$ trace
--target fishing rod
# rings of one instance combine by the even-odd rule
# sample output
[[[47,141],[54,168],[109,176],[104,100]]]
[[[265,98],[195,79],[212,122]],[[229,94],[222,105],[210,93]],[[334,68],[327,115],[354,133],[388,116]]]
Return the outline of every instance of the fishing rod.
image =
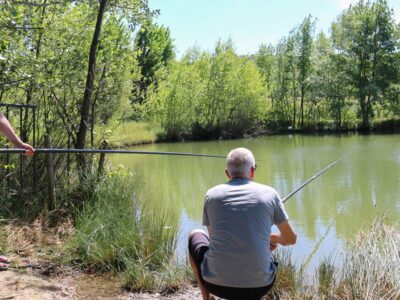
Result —
[[[100,149],[72,149],[50,148],[35,148],[35,154],[46,153],[60,154],[73,153],[77,154],[90,153],[120,154],[135,154],[158,155],[184,156],[198,157],[225,158],[227,156],[208,154],[202,154],[182,152],[173,152],[151,151],[129,150],[122,150]],[[4,153],[21,154],[25,153],[27,151],[25,149],[17,148],[10,148],[12,149],[4,148],[0,148],[0,153]]]
[[[314,175],[302,184],[297,188],[282,199],[282,202],[285,203],[288,199],[294,195],[310,183],[335,165],[346,157],[350,155],[353,152],[349,152],[338,159],[320,171]]]
[[[35,149],[35,154],[46,153],[54,153],[58,154],[73,153],[77,154],[88,153],[94,153],[117,154],[135,154],[160,155],[183,156],[199,157],[222,158],[226,159],[226,156],[220,155],[206,154],[202,154],[182,152],[174,152],[152,151],[128,150],[121,150],[99,149],[76,149],[54,148],[39,148]],[[290,198],[314,180],[320,176],[339,162],[352,153],[351,152],[341,157],[314,175],[306,181],[293,191],[283,198],[282,201],[284,203]],[[5,153],[22,154],[26,152],[26,149],[16,148],[0,148],[0,153]]]

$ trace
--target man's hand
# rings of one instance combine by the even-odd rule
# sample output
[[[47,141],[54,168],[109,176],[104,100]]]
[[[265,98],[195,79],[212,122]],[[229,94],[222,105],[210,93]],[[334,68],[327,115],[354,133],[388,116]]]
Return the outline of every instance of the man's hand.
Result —
[[[270,242],[270,250],[271,252],[275,250],[276,250],[276,249],[278,245],[277,243]]]
[[[280,232],[277,232],[271,233],[270,238],[270,243],[275,244],[280,244],[284,246],[292,245],[296,243],[297,237],[297,235],[292,228],[288,221],[285,221],[277,225],[278,228]]]

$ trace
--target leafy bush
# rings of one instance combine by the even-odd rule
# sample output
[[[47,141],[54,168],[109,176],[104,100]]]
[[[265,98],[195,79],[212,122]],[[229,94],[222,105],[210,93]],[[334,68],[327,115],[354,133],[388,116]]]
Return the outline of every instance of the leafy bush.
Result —
[[[265,90],[261,75],[254,62],[248,59],[242,58],[235,54],[232,43],[228,42],[218,42],[213,53],[202,52],[197,49],[192,49],[187,52],[181,61],[173,64],[165,81],[160,84],[156,92],[151,95],[147,103],[147,114],[152,122],[159,125],[164,129],[166,137],[170,139],[179,139],[187,137],[196,137],[205,138],[225,136],[237,136],[247,133],[262,121],[266,111]]]

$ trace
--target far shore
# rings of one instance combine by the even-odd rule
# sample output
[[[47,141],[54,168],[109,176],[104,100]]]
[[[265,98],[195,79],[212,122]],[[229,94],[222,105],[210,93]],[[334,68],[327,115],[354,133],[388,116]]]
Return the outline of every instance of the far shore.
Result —
[[[289,126],[272,129],[261,128],[252,132],[237,136],[224,135],[220,136],[212,136],[214,135],[200,137],[188,136],[183,136],[179,139],[175,140],[167,140],[159,133],[159,129],[152,128],[150,124],[131,121],[121,122],[123,123],[107,126],[100,127],[98,136],[99,140],[106,140],[110,148],[128,148],[142,145],[146,145],[156,143],[172,142],[195,141],[202,141],[232,139],[251,138],[263,136],[274,135],[301,134],[310,135],[336,135],[359,134],[393,134],[400,133],[400,119],[392,120],[376,121],[369,130],[365,130],[357,127],[357,126],[338,128],[327,126],[312,126],[302,129],[293,129]]]

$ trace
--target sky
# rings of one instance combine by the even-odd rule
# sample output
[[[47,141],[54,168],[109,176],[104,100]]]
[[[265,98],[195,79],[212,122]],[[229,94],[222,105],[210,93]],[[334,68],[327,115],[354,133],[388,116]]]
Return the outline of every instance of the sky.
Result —
[[[231,37],[235,45],[237,53],[241,55],[255,53],[261,44],[270,44],[274,45],[292,29],[298,25],[310,14],[317,19],[316,26],[316,33],[323,31],[328,34],[331,23],[339,16],[341,12],[351,4],[352,0],[149,0],[151,9],[160,9],[160,13],[155,22],[170,28],[177,56],[181,57],[186,50],[195,45],[204,50],[212,50],[218,39],[226,40]],[[388,0],[389,7],[393,8],[396,22],[400,22],[400,0]]]

